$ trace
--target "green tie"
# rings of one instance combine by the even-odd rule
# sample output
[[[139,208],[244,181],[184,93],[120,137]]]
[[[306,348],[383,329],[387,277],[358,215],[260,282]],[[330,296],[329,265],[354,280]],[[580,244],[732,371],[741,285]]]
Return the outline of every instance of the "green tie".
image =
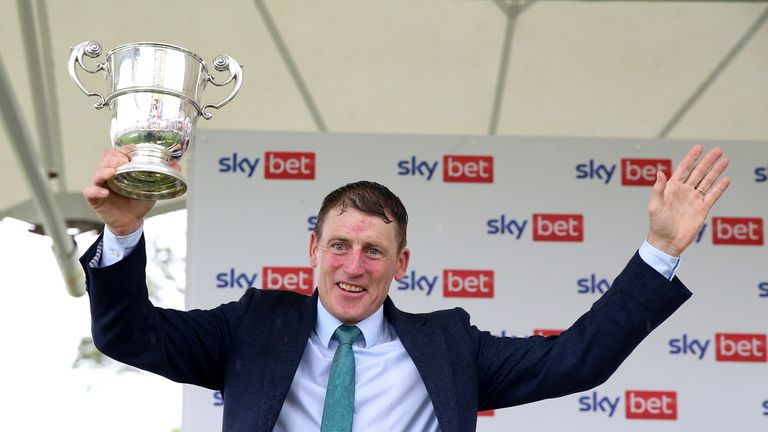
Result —
[[[354,407],[355,379],[355,360],[352,345],[361,334],[360,328],[354,326],[340,325],[334,333],[339,342],[331,367],[324,405],[321,427],[321,432],[348,432],[352,430],[352,426]]]

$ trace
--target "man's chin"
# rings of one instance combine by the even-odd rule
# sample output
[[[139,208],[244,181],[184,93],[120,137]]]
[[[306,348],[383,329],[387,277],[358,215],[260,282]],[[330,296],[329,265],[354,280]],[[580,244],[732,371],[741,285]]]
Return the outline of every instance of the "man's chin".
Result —
[[[351,325],[360,322],[368,316],[365,312],[368,312],[361,307],[349,307],[350,305],[336,304],[332,314],[335,317],[345,324]],[[355,305],[358,306],[363,306],[361,305]]]

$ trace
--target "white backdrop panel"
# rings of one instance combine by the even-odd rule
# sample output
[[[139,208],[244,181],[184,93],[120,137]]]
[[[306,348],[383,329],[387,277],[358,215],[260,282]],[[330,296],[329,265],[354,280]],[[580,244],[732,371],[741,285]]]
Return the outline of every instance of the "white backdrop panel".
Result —
[[[694,141],[429,135],[315,134],[252,131],[201,131],[190,153],[187,308],[207,308],[239,298],[248,286],[261,287],[287,271],[273,268],[307,268],[309,233],[322,199],[332,188],[361,179],[380,181],[401,197],[410,214],[408,245],[413,255],[405,281],[392,283],[390,294],[401,310],[426,311],[461,306],[471,314],[475,325],[500,336],[529,336],[537,329],[564,330],[596,300],[643,241],[647,229],[646,208],[650,187],[625,184],[643,181],[643,173],[652,179],[657,166],[675,166]],[[703,142],[705,148],[724,147],[731,161],[732,187],[710,214],[700,236],[684,256],[678,274],[695,296],[645,341],[607,383],[591,391],[520,407],[498,410],[478,419],[478,431],[572,430],[572,431],[768,431],[768,363],[766,361],[766,333],[768,333],[768,257],[763,232],[768,207],[768,142]],[[187,432],[219,430],[221,426],[221,394],[190,386],[185,387],[183,428]],[[487,280],[464,294],[486,297],[446,297],[445,283],[458,288],[455,270],[493,271],[493,293]],[[670,392],[646,396],[656,399],[660,405],[642,400],[636,391]],[[540,241],[539,236],[554,235],[556,240],[571,240],[582,235],[582,241]],[[634,419],[633,416],[675,417],[674,419]],[[293,270],[298,285],[303,270]]]

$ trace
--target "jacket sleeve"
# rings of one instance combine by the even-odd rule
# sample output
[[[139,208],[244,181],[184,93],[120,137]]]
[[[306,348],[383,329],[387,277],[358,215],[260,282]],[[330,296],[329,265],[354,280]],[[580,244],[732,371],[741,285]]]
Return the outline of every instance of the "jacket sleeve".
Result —
[[[471,327],[470,333],[477,350],[478,392],[480,410],[500,408],[561,396],[589,389],[605,382],[643,339],[666,319],[692,295],[677,277],[669,281],[648,265],[636,253],[603,296],[568,329],[558,336],[518,338],[496,337]]]
[[[104,354],[118,361],[161,375],[174,381],[193,384],[217,390],[223,386],[223,374],[231,340],[252,297],[249,290],[238,302],[232,302],[210,310],[181,311],[154,307],[148,297],[145,268],[146,264],[145,241],[143,235],[133,252],[120,261],[110,266],[99,268],[93,266],[92,261],[100,251],[101,236],[80,260],[86,274],[86,288],[89,295],[92,324],[92,334],[95,345]]]

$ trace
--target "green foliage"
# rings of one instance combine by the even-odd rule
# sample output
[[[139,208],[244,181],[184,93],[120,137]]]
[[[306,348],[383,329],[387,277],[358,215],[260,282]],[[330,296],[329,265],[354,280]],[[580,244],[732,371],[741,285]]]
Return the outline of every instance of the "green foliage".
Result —
[[[87,365],[99,367],[102,366],[110,360],[96,348],[92,338],[90,337],[83,337],[78,347],[78,355],[72,366],[74,368],[82,367]]]

